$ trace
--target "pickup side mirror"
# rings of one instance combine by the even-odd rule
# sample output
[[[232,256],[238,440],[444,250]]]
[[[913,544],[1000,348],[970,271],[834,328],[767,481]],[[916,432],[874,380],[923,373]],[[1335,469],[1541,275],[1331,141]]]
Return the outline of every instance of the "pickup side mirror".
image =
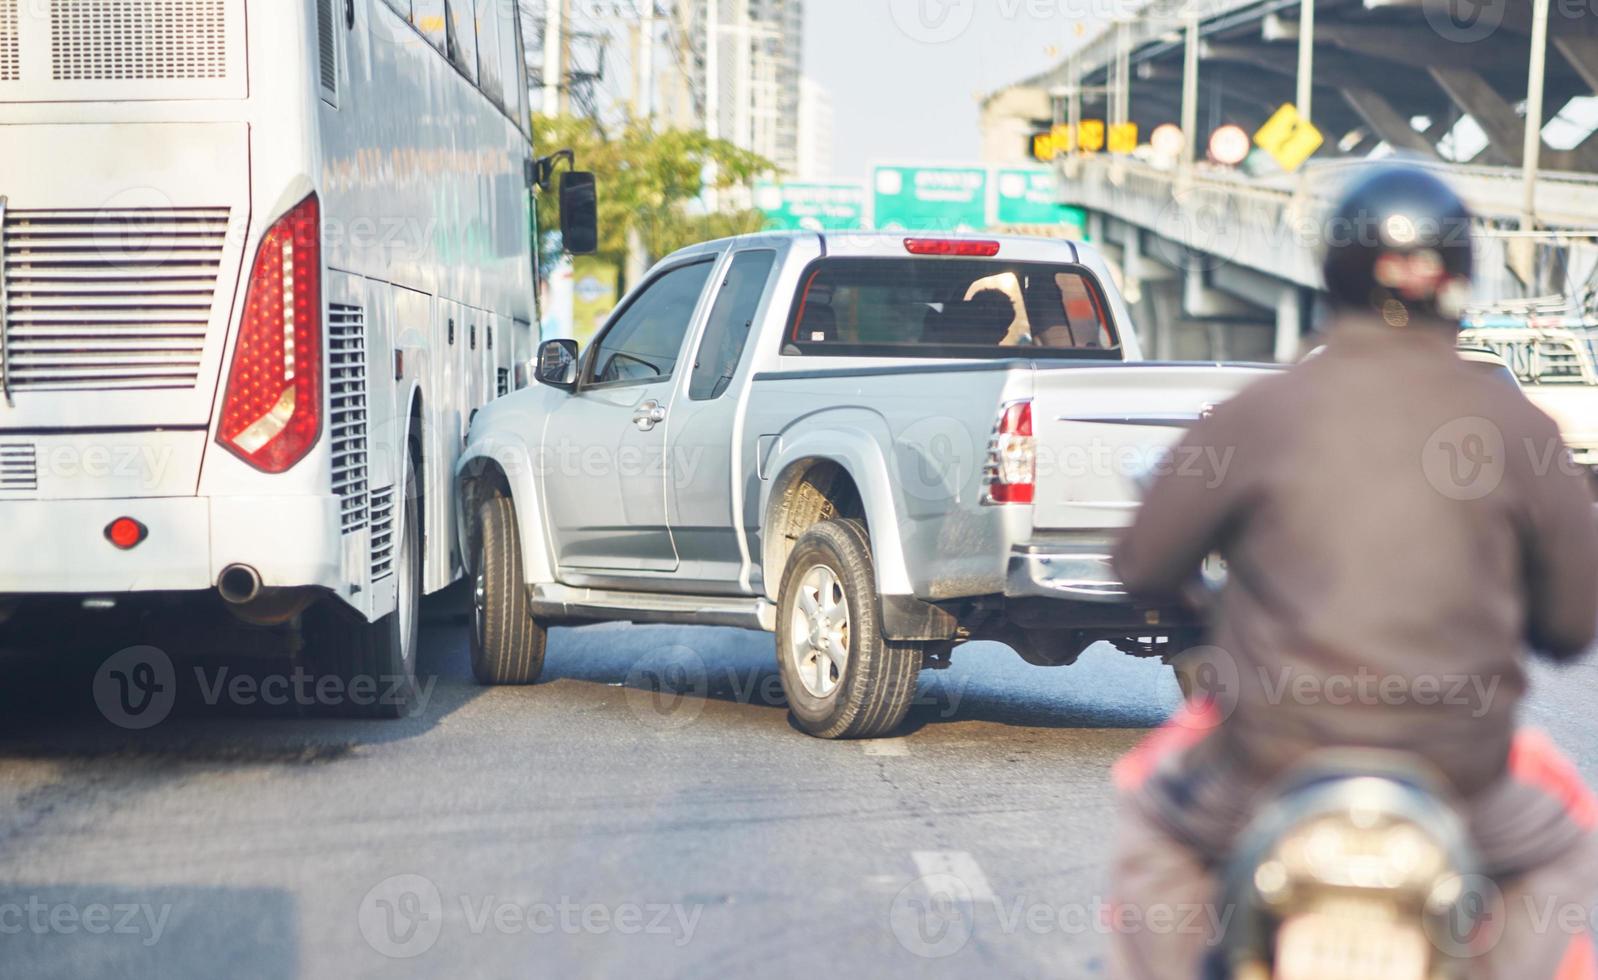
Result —
[[[574,255],[594,254],[598,246],[597,201],[596,179],[593,173],[572,171],[562,174],[559,191],[561,232],[565,251]]]
[[[536,380],[542,384],[570,391],[575,390],[578,373],[578,343],[573,339],[556,339],[542,343],[538,350],[535,373]]]

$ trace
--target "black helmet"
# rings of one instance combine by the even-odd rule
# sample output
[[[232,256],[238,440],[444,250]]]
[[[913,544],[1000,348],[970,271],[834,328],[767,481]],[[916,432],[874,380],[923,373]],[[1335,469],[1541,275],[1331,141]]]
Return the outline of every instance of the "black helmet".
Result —
[[[1468,297],[1473,266],[1471,213],[1459,196],[1442,180],[1423,168],[1387,163],[1373,168],[1353,181],[1326,223],[1324,269],[1326,282],[1334,307],[1375,310],[1392,326],[1405,326],[1414,321],[1450,321],[1457,325]]]

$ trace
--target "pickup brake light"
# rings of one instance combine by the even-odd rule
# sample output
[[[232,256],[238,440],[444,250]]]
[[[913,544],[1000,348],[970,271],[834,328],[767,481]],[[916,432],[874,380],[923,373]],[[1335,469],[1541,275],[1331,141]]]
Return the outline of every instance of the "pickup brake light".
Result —
[[[1034,433],[1031,401],[1016,401],[1003,406],[991,440],[983,476],[987,487],[986,502],[993,504],[1032,504],[1035,498],[1037,448]]]
[[[249,280],[242,319],[223,397],[218,442],[252,466],[267,473],[284,473],[307,455],[320,436],[322,409],[322,329],[319,201],[313,193],[273,224],[262,239]]]
[[[973,257],[996,257],[1001,249],[999,241],[959,239],[906,238],[904,244],[908,253],[915,255]]]

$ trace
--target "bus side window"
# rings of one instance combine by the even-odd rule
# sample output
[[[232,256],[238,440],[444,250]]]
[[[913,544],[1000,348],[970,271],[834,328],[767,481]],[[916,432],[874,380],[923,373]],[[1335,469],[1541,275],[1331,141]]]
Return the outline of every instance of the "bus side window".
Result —
[[[445,0],[413,0],[412,23],[435,48],[443,54],[448,52]]]
[[[505,76],[503,72],[502,49],[502,38],[508,35],[509,26],[505,21],[506,3],[502,0],[476,0],[476,17],[479,77],[479,87],[492,102],[502,108],[506,105]]]
[[[508,114],[515,117],[520,110],[521,100],[517,95],[517,88],[523,77],[523,67],[520,62],[522,56],[518,36],[520,25],[520,4],[515,0],[491,0],[497,23],[499,76],[504,88],[504,96],[500,103]],[[525,123],[517,118],[518,128],[525,128]],[[485,53],[484,58],[490,57]]]
[[[412,4],[411,0],[385,0],[386,4],[403,18],[410,21],[412,14]]]
[[[516,106],[510,111],[515,112],[518,126],[525,136],[531,137],[530,88],[527,75],[525,42],[519,2],[514,4],[517,15],[514,19],[514,74],[508,74],[507,78],[513,80],[518,98]]]
[[[474,0],[444,0],[449,24],[450,55],[457,67],[475,84],[478,77],[478,58],[475,5]]]

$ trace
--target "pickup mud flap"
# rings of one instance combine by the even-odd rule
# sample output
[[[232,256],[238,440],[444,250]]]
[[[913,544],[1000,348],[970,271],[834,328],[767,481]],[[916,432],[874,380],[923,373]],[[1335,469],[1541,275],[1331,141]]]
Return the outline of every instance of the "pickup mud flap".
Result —
[[[925,641],[948,640],[955,638],[958,624],[954,616],[944,609],[911,596],[903,595],[885,595],[880,597],[884,633],[889,639],[907,641]]]

